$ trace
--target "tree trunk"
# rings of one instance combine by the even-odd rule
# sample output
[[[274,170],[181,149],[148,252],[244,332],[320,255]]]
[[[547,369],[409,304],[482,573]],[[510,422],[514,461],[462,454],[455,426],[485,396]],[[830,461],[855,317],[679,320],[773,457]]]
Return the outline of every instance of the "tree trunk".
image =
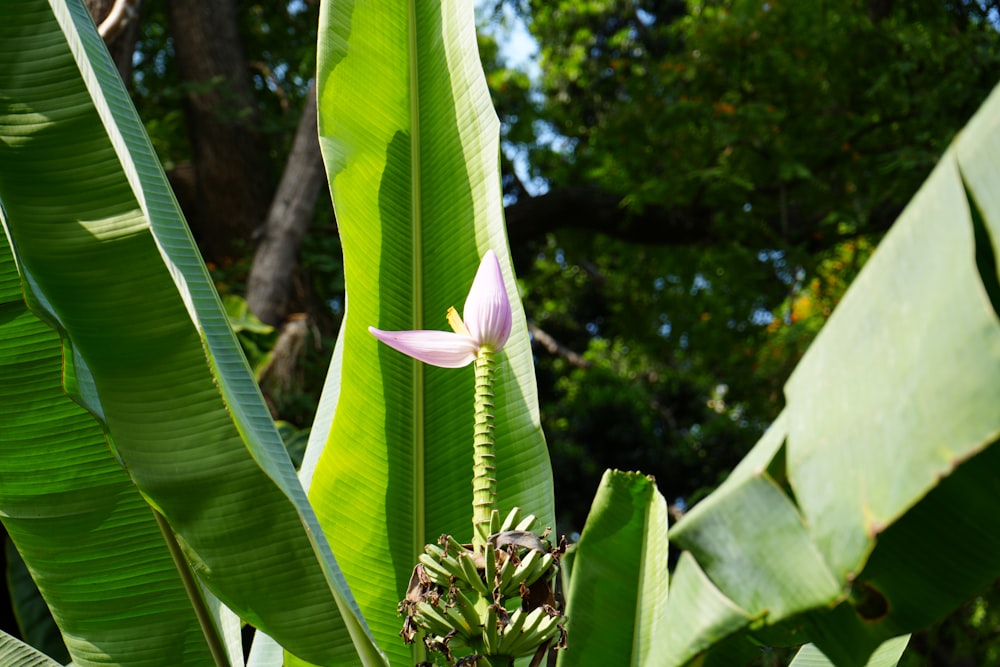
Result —
[[[171,0],[167,6],[179,73],[187,88],[185,111],[194,167],[194,209],[184,211],[205,257],[217,262],[245,251],[255,232],[262,223],[271,195],[266,144],[259,130],[258,112],[253,95],[246,57],[238,29],[236,0]]]
[[[326,180],[318,140],[316,93],[313,83],[307,96],[290,155],[266,220],[263,238],[254,256],[247,283],[247,301],[251,311],[262,321],[274,325],[280,324],[291,312],[293,280],[300,245],[314,215],[317,197]]]

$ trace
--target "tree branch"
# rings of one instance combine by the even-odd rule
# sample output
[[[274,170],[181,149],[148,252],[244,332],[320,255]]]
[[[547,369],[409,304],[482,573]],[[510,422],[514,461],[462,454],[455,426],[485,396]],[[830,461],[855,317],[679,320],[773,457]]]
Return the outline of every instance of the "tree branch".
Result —
[[[522,198],[504,210],[512,249],[521,249],[553,232],[564,230],[603,234],[629,243],[664,246],[694,246],[711,244],[722,240],[714,223],[715,211],[696,205],[684,207],[647,206],[637,212],[623,205],[620,197],[594,187],[576,186],[556,189],[542,195]],[[761,247],[773,247],[775,242],[788,246],[799,246],[811,253],[834,246],[845,238],[856,236],[857,232],[842,235],[821,231],[820,226],[826,212],[807,218],[791,207],[771,222],[772,234],[760,237]],[[864,232],[882,233],[890,227],[903,208],[893,203],[883,203],[870,212]]]
[[[509,238],[512,246],[521,246],[529,241],[542,238],[548,233],[561,229],[570,229],[608,234],[626,241],[664,245],[687,245],[708,243],[714,239],[711,215],[709,211],[695,207],[687,209],[671,209],[651,206],[639,211],[633,211],[624,206],[620,197],[593,187],[577,186],[557,189],[542,195],[520,199],[505,210]]]
[[[590,362],[585,359],[580,355],[557,341],[553,337],[543,330],[535,325],[528,323],[528,330],[535,341],[551,354],[564,358],[567,362],[576,367],[584,369],[591,367]]]
[[[115,0],[109,11],[100,23],[97,30],[104,41],[109,42],[115,38],[130,22],[138,16],[139,10],[139,0]]]

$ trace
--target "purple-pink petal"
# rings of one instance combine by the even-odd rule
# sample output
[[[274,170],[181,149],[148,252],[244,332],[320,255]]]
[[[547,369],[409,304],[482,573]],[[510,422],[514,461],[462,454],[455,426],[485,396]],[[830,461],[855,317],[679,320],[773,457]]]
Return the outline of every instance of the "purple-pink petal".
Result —
[[[498,260],[493,250],[488,250],[482,260],[464,306],[464,320],[473,339],[482,345],[488,345],[496,352],[500,351],[510,335],[512,324],[512,314],[501,268]]]
[[[400,352],[425,363],[445,368],[457,368],[465,366],[474,361],[478,353],[479,344],[470,337],[451,332],[431,330],[399,331],[385,331],[369,326],[369,331],[379,340]]]

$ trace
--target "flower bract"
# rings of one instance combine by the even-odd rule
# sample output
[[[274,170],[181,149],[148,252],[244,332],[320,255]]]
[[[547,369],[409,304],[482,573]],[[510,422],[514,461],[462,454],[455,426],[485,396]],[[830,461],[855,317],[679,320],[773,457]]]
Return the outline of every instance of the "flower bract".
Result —
[[[422,362],[441,367],[454,368],[463,367],[474,361],[481,349],[498,352],[502,349],[510,334],[512,323],[512,312],[499,262],[494,252],[489,249],[483,257],[464,306],[464,321],[453,308],[448,311],[448,320],[454,332],[432,330],[386,331],[369,326],[369,331],[382,342],[399,351]]]

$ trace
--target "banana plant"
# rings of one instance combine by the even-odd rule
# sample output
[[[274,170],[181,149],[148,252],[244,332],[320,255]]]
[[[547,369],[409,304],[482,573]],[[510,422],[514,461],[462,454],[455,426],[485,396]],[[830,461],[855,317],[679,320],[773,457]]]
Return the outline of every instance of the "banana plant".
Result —
[[[413,664],[423,659],[423,644],[402,645],[396,608],[405,593],[420,552],[444,533],[463,537],[472,504],[473,369],[452,369],[423,364],[381,344],[368,330],[446,329],[449,307],[463,303],[482,256],[495,252],[511,308],[511,337],[498,355],[493,393],[497,508],[502,516],[517,507],[538,517],[541,526],[555,526],[551,472],[538,414],[532,360],[524,315],[516,292],[503,222],[498,162],[499,127],[479,61],[471,2],[399,2],[387,0],[362,3],[327,2],[321,13],[317,80],[320,140],[341,231],[348,306],[325,393],[333,405],[329,428],[322,430],[309,495],[374,635],[395,664]]]
[[[553,526],[551,476],[538,418],[526,328],[513,282],[502,222],[496,161],[498,134],[481,71],[448,63],[478,62],[471,7],[464,4],[373,5],[346,17],[342,6],[324,8],[322,53],[352,47],[343,67],[321,65],[320,80],[326,87],[360,63],[393,71],[375,102],[392,122],[369,130],[388,135],[383,173],[331,169],[333,186],[362,177],[358,214],[339,201],[352,295],[352,300],[300,485],[289,463],[140,123],[80,2],[5,3],[0,18],[5,47],[0,190],[7,243],[3,249],[3,419],[1,467],[20,483],[4,485],[0,498],[6,526],[45,598],[77,664],[227,664],[241,662],[238,618],[251,623],[286,650],[286,663],[381,664],[388,660],[374,636],[403,663],[422,653],[398,642],[395,609],[421,547],[446,529],[458,532],[471,505],[471,453],[463,429],[472,424],[471,387],[408,363],[382,363],[366,326],[419,326],[424,308],[441,307],[441,321],[481,249],[494,247],[511,293],[513,340],[503,351],[495,385],[499,508],[523,506]],[[352,23],[370,29],[401,25],[404,33],[354,31]],[[366,265],[362,252],[373,247],[390,254]],[[368,427],[381,421],[386,438],[369,438]],[[344,571],[330,550],[328,535],[342,555]],[[369,630],[361,606],[376,610]],[[384,570],[356,574],[355,563]],[[418,33],[411,10],[428,26]],[[348,587],[344,572],[360,590],[357,598]],[[384,381],[390,396],[372,394]]]

